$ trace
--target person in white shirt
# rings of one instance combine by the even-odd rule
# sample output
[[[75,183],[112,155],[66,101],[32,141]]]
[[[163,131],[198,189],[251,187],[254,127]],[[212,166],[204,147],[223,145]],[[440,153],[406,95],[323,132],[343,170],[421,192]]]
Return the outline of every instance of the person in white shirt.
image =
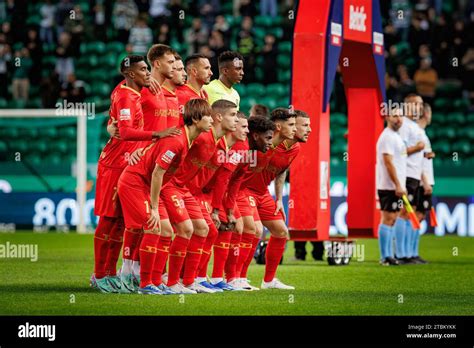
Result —
[[[416,122],[421,117],[423,110],[423,100],[418,94],[409,94],[404,100],[404,112],[405,116],[402,126],[399,131],[400,135],[407,147],[406,187],[407,191],[407,197],[414,210],[416,210],[416,203],[418,200],[419,188],[422,174],[423,152],[425,145],[423,141],[423,132]],[[418,263],[412,254],[412,246],[414,238],[418,233],[413,228],[405,209],[402,209],[400,215],[395,224],[396,257],[401,264],[411,264]]]
[[[377,142],[376,186],[382,213],[381,222],[378,229],[381,258],[380,264],[385,265],[399,265],[398,261],[394,257],[393,249],[394,229],[394,225],[402,205],[401,196],[406,193],[406,172],[407,150],[405,144],[400,136],[398,132],[404,121],[402,115],[402,110],[398,108],[392,108],[386,118],[387,126],[381,134]]]
[[[416,203],[416,213],[420,222],[424,220],[427,213],[432,209],[432,198],[433,186],[435,185],[433,163],[433,159],[436,154],[432,151],[430,139],[428,137],[425,130],[431,123],[432,119],[432,112],[429,104],[425,103],[422,116],[417,122],[423,132],[423,141],[425,144],[422,171],[422,179],[419,188],[418,200]],[[412,251],[413,258],[419,263],[426,263],[428,262],[419,256],[419,251],[420,231],[415,231],[417,232],[413,238]]]

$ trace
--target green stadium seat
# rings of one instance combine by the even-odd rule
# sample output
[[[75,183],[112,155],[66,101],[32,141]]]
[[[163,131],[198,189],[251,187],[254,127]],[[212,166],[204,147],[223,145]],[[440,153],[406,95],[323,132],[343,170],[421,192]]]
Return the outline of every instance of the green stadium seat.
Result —
[[[63,154],[67,153],[69,149],[68,142],[69,141],[75,142],[76,141],[75,138],[71,138],[73,139],[64,140],[60,140],[55,142],[54,145],[55,150]]]
[[[287,41],[284,41],[279,43],[278,48],[280,53],[285,53],[289,55],[291,52],[292,46],[291,42]]]
[[[277,106],[280,107],[288,107],[289,105],[289,95],[278,99],[277,100]]]
[[[256,39],[262,41],[263,43],[264,38],[267,33],[267,32],[264,28],[254,27],[254,35]]]
[[[96,42],[91,42],[86,46],[88,52],[92,52],[101,55],[99,54],[104,54],[106,51],[106,46],[104,42],[98,41],[94,41]]]
[[[95,67],[99,64],[99,60],[97,56],[92,54],[89,56],[88,63],[88,67]]]
[[[43,57],[42,63],[44,67],[53,68],[54,68],[55,65],[57,60],[56,56],[52,55],[48,55],[48,56]]]
[[[233,11],[233,2],[229,1],[228,1],[221,3],[221,12],[224,14],[228,15],[232,15]]]
[[[271,17],[269,16],[256,16],[254,19],[254,26],[261,27],[270,27],[272,23]]]
[[[3,138],[15,139],[19,137],[19,129],[12,127],[0,127],[0,136]]]
[[[8,101],[6,99],[2,98],[0,98],[0,109],[4,109],[7,108],[8,104]]]
[[[7,144],[3,141],[0,141],[0,153],[2,153],[7,152],[8,148]]]
[[[255,74],[256,78],[258,81],[262,81],[264,76],[263,69],[262,70],[261,66],[257,66],[255,69]]]
[[[91,87],[91,93],[96,96],[102,97],[106,97],[110,95],[112,89],[111,88],[108,83],[102,82],[95,82]]]
[[[282,28],[280,27],[274,27],[270,29],[269,28],[269,33],[270,33],[274,35],[276,39],[280,39],[282,38],[284,33]]]
[[[66,127],[60,131],[61,135],[69,139],[75,139],[76,137],[76,127]]]
[[[18,139],[11,142],[11,146],[10,149],[14,152],[26,153],[26,152],[28,149],[28,142],[25,140]]]
[[[462,154],[465,155],[470,155],[471,153],[471,146],[469,141],[465,140],[460,140],[462,141],[455,142],[452,146],[451,150]]]
[[[25,108],[26,104],[26,102],[22,100],[10,100],[8,103],[8,108],[16,109]]]
[[[439,98],[434,101],[434,110],[439,111],[446,111],[449,107],[449,106],[452,102],[450,99],[446,98]]]
[[[42,102],[41,98],[36,97],[38,98],[33,98],[28,101],[26,105],[27,108],[35,109],[39,109],[42,108]]]
[[[447,115],[447,118],[449,122],[449,124],[462,125],[465,123],[465,117],[463,113],[461,112],[452,112]]]
[[[460,84],[458,83],[443,83],[445,84],[438,85],[436,89],[436,93],[437,97],[456,97],[461,95],[462,89]]]
[[[259,83],[251,83],[246,85],[246,92],[247,96],[251,97],[256,98],[265,94],[265,89],[263,85]]]
[[[330,123],[332,127],[333,123],[335,127],[340,127],[347,126],[347,117],[345,114],[336,112],[332,112],[330,116]]]
[[[37,151],[41,153],[45,153],[48,152],[50,144],[51,144],[49,140],[43,139],[41,139],[33,143],[31,148],[30,151]]]
[[[19,128],[18,131],[19,136],[22,137],[29,139],[31,139],[30,140],[38,137],[38,131],[36,128],[32,127],[27,127],[23,128]]]
[[[288,69],[278,69],[277,75],[278,77],[278,81],[284,83],[289,83],[291,79],[291,71]]]
[[[38,136],[43,139],[50,140],[51,140],[57,137],[58,136],[58,132],[56,128],[52,127],[42,127],[44,128],[39,128],[38,132]]]
[[[106,48],[108,52],[112,52],[118,55],[124,52],[125,52],[125,45],[122,43],[118,41],[112,41],[114,42],[109,42],[106,47]],[[172,46],[173,48],[176,46]]]
[[[444,157],[451,155],[450,143],[448,141],[444,140],[437,142],[434,144],[432,144],[432,146],[435,150],[435,152],[438,152]]]
[[[442,133],[446,138],[451,139],[455,139],[457,136],[456,127],[455,127],[445,126]]]
[[[454,106],[454,110],[459,111],[464,111],[468,109],[469,105],[469,101],[467,99],[461,98],[459,98],[455,100],[453,104]]]
[[[266,86],[266,94],[270,96],[273,96],[277,98],[289,95],[289,92],[287,88],[283,85],[279,83],[273,83],[275,84],[270,84]]]
[[[26,157],[26,161],[31,165],[35,167],[37,167],[41,165],[42,163],[42,159],[41,155],[34,153],[29,153]]]
[[[289,55],[285,54],[279,54],[277,57],[277,63],[279,68],[285,69],[289,69],[291,65],[291,59]]]
[[[50,164],[48,165],[53,165],[57,166],[61,164],[62,163],[60,155],[56,153],[52,153],[45,157],[45,158],[43,162]]]

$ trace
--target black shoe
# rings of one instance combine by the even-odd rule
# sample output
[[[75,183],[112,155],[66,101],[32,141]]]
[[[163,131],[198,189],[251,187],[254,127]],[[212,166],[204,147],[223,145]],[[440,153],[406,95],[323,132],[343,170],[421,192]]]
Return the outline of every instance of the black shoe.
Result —
[[[407,263],[405,259],[406,258],[399,258],[395,257],[396,260],[398,261],[399,265],[403,265]]]
[[[392,266],[399,265],[399,263],[396,259],[389,257],[382,260],[381,259],[380,264],[384,266]]]
[[[412,259],[418,264],[426,264],[429,262],[423,259],[419,256],[412,257]]]

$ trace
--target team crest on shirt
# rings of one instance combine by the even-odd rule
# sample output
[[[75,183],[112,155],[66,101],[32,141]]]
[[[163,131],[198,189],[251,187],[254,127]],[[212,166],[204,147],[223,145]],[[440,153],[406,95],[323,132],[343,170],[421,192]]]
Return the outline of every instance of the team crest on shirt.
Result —
[[[163,154],[161,160],[169,164],[173,159],[175,157],[175,153],[170,150]]]
[[[131,118],[131,112],[129,108],[127,109],[121,109],[119,113],[119,119],[122,121],[126,120],[130,120]]]

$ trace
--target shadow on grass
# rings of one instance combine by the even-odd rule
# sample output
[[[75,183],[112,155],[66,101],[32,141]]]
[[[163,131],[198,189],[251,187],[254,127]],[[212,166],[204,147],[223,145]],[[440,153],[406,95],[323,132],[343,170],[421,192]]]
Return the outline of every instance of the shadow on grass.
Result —
[[[86,285],[82,286],[72,286],[59,283],[55,284],[47,283],[49,284],[13,284],[15,285],[7,284],[0,284],[0,293],[29,293],[33,292],[46,293],[55,293],[53,292],[62,293],[98,293],[98,292]]]

